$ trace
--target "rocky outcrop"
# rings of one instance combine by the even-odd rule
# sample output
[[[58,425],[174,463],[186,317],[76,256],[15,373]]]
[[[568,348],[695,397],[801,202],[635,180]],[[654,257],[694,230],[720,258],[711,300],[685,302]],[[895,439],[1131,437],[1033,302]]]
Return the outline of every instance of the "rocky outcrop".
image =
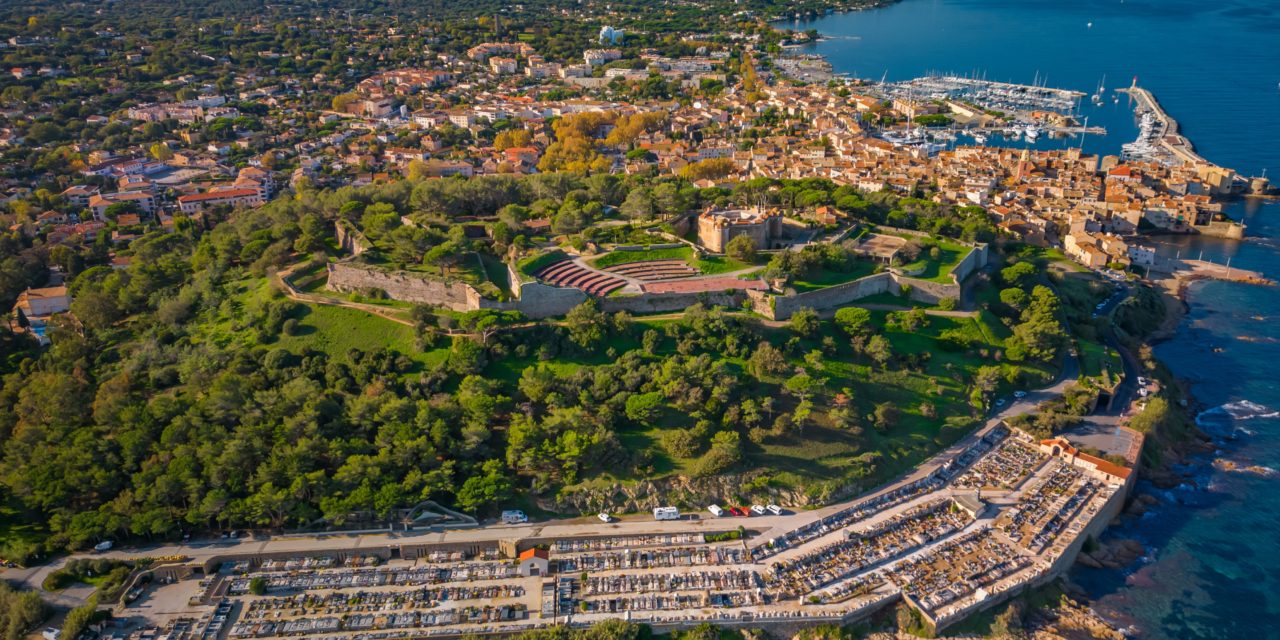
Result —
[[[604,487],[597,487],[562,490],[557,496],[548,496],[538,500],[540,508],[561,513],[589,513],[603,509],[608,509],[625,512],[644,512],[660,506],[678,506],[686,509],[700,510],[711,504],[734,505],[757,503],[771,503],[794,507],[826,504],[852,495],[860,489],[857,485],[849,485],[832,492],[815,495],[782,487],[760,486],[752,482],[759,479],[759,472],[701,478],[692,478],[681,476],[627,483],[616,482]]]
[[[1130,539],[1108,541],[1101,544],[1097,549],[1090,551],[1082,551],[1076,560],[1081,564],[1094,568],[1119,569],[1130,565],[1145,554],[1145,550],[1140,542]]]

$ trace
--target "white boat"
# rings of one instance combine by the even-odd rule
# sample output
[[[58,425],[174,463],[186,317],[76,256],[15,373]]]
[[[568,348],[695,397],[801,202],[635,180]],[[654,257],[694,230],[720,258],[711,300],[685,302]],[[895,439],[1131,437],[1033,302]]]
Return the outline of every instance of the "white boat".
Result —
[[[974,141],[979,145],[984,145],[988,142],[988,137],[984,134],[978,133],[973,136]]]
[[[1040,131],[1038,128],[1028,125],[1025,131],[1026,139],[1030,142],[1034,142],[1040,135]]]

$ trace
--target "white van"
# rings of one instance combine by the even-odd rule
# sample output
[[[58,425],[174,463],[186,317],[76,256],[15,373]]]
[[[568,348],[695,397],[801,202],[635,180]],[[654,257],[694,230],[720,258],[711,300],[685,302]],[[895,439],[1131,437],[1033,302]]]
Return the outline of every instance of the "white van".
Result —
[[[680,519],[680,511],[675,507],[660,507],[653,509],[654,520],[676,520]]]
[[[781,507],[774,504],[770,504],[765,507],[771,514],[775,515],[782,515],[783,511]]]
[[[520,510],[507,510],[502,512],[501,521],[505,524],[517,524],[526,523],[528,519],[525,513]]]
[[[723,517],[725,511],[717,505],[713,504],[706,508],[713,516],[718,517]]]

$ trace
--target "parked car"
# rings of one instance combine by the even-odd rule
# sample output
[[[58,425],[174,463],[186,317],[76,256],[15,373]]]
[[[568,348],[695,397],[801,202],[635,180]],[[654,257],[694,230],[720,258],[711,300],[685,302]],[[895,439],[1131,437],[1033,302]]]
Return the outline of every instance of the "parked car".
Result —
[[[612,522],[614,518],[608,513],[602,512],[598,514],[598,518],[603,522],[608,523]]]
[[[1023,390],[1019,390],[1014,392],[1014,397],[1020,399],[1026,397],[1027,393],[1027,392]]]
[[[783,511],[779,505],[771,504],[766,507],[768,511],[774,515],[782,515]]]
[[[764,516],[766,512],[766,510],[762,505],[756,504],[751,506],[751,511],[756,515]]]
[[[94,546],[94,552],[104,552],[110,550],[113,546],[113,541],[104,541],[99,543]]]
[[[528,522],[528,518],[524,512],[520,510],[504,510],[501,515],[501,521],[505,524],[519,524]]]
[[[709,506],[708,505],[707,509],[713,516],[718,517],[723,517],[726,511],[717,505],[713,504]]]

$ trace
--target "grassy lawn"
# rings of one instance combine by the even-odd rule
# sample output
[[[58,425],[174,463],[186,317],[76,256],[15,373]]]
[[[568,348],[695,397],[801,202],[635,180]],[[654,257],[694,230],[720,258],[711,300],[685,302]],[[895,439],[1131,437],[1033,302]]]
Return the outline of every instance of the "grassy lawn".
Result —
[[[298,303],[300,308],[291,316],[299,322],[294,336],[281,335],[263,346],[269,348],[283,348],[298,355],[309,349],[321,351],[338,360],[345,360],[347,351],[354,348],[364,350],[386,348],[408,356],[421,365],[444,360],[448,347],[425,352],[416,350],[413,328],[365,311],[344,307]],[[238,342],[249,345],[256,344],[257,337],[252,331],[235,331],[232,317],[219,316],[204,319],[192,332],[194,339],[223,344]],[[242,280],[233,285],[235,293],[232,311],[238,319],[270,298],[266,278]],[[379,305],[394,308],[411,305],[395,301],[369,300],[365,304],[384,303]]]
[[[1079,340],[1079,357],[1081,368],[1081,376],[1086,378],[1101,377],[1104,370],[1109,372],[1113,376],[1122,375],[1123,365],[1118,352],[1095,341]]]
[[[677,247],[675,248],[652,249],[640,251],[612,251],[589,261],[592,267],[603,269],[623,264],[660,260],[682,260],[686,262],[692,262],[693,250],[688,247]]]
[[[510,273],[505,263],[495,256],[482,252],[479,256],[485,270],[487,279],[500,289],[504,294],[510,294],[511,290]]]
[[[928,256],[928,249],[922,252],[919,259],[901,268],[908,273],[923,269],[918,275],[912,276],[919,279],[942,283],[952,283],[950,273],[969,252],[970,248],[963,245],[944,241],[940,241],[936,244],[940,250],[940,255],[936,260]]]
[[[799,293],[807,292],[853,281],[871,275],[875,272],[875,265],[868,261],[858,260],[851,271],[845,272],[822,269],[801,279],[794,279],[791,284]]]
[[[725,256],[708,256],[704,258],[692,261],[692,265],[704,274],[710,275],[738,271],[750,268],[757,265],[750,263],[744,262]]]
[[[548,252],[539,254],[522,259],[517,265],[518,271],[523,275],[531,277],[537,272],[549,265],[568,259],[569,256],[562,251],[558,250],[554,250]]]
[[[713,275],[749,269],[757,265],[741,261],[725,256],[708,256],[701,258],[695,256],[693,249],[686,247],[655,249],[640,251],[613,251],[588,261],[594,268],[605,269],[624,264],[662,260],[682,260],[706,275]]]

